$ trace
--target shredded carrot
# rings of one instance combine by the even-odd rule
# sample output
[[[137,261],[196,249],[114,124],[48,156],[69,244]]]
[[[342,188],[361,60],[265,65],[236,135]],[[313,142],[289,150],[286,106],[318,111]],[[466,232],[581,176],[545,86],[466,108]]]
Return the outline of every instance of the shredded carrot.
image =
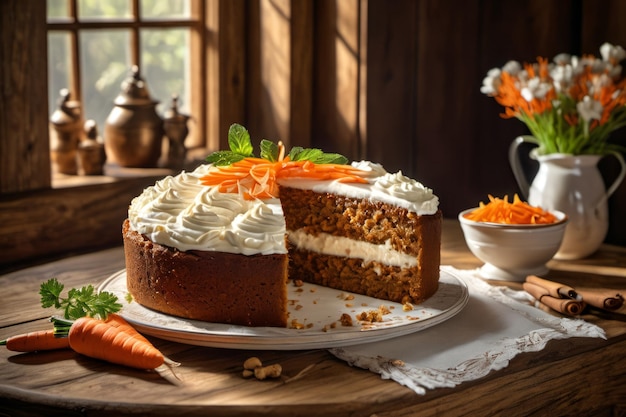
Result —
[[[480,222],[485,222],[507,224],[548,224],[556,222],[557,218],[553,214],[538,207],[532,206],[526,202],[522,201],[516,193],[512,203],[509,203],[507,195],[502,199],[489,195],[489,203],[485,204],[481,202],[478,208],[465,215],[467,219]]]
[[[336,180],[343,182],[366,183],[367,179],[363,175],[363,171],[349,165],[331,164],[316,164],[309,161],[291,161],[288,156],[281,160],[274,162],[259,158],[249,157],[228,166],[213,167],[208,174],[200,179],[203,184],[209,186],[218,186],[220,192],[229,193],[243,192],[244,198],[249,199],[261,199],[278,197],[278,189],[277,178],[308,178],[322,180]]]
[[[10,337],[6,340],[0,341],[0,345],[6,345],[7,349],[11,351],[24,352],[33,352],[37,351],[61,349],[68,348],[70,347],[68,338],[55,336],[55,331],[51,329],[49,330],[36,331]]]
[[[154,369],[164,364],[165,359],[161,352],[153,346],[137,337],[119,329],[110,323],[90,317],[83,317],[76,320],[71,326],[68,337],[71,348],[80,354],[118,364],[141,369]]]

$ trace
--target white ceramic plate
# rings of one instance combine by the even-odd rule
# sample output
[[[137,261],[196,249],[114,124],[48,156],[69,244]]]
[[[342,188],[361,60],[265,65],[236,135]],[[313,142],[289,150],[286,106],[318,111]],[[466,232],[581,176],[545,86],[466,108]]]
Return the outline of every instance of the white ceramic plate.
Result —
[[[445,271],[441,271],[438,291],[432,297],[408,311],[404,311],[401,304],[305,283],[301,288],[288,284],[288,297],[289,321],[304,325],[303,329],[267,327],[252,327],[205,322],[181,318],[156,312],[130,300],[126,285],[126,271],[122,270],[110,277],[98,287],[98,291],[108,291],[117,295],[123,306],[120,314],[142,333],[168,340],[193,345],[224,348],[272,350],[296,350],[338,347],[380,341],[420,331],[448,320],[464,308],[469,298],[467,286],[461,279]],[[372,323],[356,321],[356,315],[364,311],[376,310],[382,305],[386,306],[391,312],[382,316],[384,321]],[[353,326],[342,326],[339,320],[345,312],[352,317]]]

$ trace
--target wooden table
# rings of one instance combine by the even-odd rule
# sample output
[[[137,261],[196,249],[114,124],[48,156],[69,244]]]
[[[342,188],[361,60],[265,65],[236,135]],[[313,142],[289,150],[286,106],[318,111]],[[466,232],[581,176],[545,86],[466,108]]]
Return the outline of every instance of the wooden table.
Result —
[[[152,339],[165,354],[183,364],[177,371],[187,384],[184,388],[172,385],[154,373],[130,369],[83,357],[68,350],[21,355],[0,348],[0,415],[94,416],[111,415],[233,416],[238,415],[342,416],[529,415],[624,415],[626,411],[626,316],[593,313],[582,317],[605,329],[608,339],[574,338],[550,342],[543,351],[518,355],[508,367],[479,380],[463,384],[453,389],[435,389],[423,396],[367,370],[352,367],[323,350],[291,351],[244,351],[199,347]],[[124,267],[123,252],[120,247],[84,255],[76,256],[10,273],[0,277],[2,300],[0,307],[0,339],[28,331],[47,328],[50,311],[40,308],[38,290],[41,282],[55,276],[68,287],[99,283]],[[590,259],[565,262],[551,261],[551,277],[573,286],[597,286],[626,288],[626,248],[605,246]],[[465,269],[478,267],[480,263],[468,252],[457,221],[445,220],[441,262]],[[275,380],[258,381],[241,378],[243,360],[254,355],[258,356],[266,363],[281,363],[285,375],[294,375],[312,364],[311,369],[299,379],[288,383]]]

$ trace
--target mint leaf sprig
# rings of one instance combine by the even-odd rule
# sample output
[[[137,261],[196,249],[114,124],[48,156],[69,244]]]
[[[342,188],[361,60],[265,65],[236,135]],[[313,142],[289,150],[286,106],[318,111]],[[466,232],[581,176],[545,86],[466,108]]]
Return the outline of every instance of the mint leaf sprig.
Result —
[[[63,310],[65,319],[74,320],[85,316],[98,317],[105,320],[108,314],[118,312],[122,307],[116,295],[105,291],[98,293],[92,285],[83,286],[79,289],[73,288],[68,290],[67,297],[60,296],[65,286],[55,278],[53,278],[40,285],[41,304],[43,308],[48,308],[52,307]]]
[[[327,153],[315,148],[311,148],[293,147],[289,154],[290,159],[294,161],[307,160],[317,164],[333,164],[344,165],[348,163],[348,159],[337,153]]]
[[[246,128],[236,123],[230,126],[228,136],[228,141],[230,150],[214,152],[207,157],[206,161],[217,166],[225,166],[230,165],[249,157],[254,157],[253,148],[251,141],[250,135]],[[347,158],[337,153],[326,153],[319,149],[311,148],[293,147],[288,155],[290,160],[295,161],[301,161],[306,160],[316,164],[333,164],[344,165],[349,162]],[[281,150],[281,146],[269,140],[263,139],[260,143],[260,157],[271,162],[277,162],[282,159]]]

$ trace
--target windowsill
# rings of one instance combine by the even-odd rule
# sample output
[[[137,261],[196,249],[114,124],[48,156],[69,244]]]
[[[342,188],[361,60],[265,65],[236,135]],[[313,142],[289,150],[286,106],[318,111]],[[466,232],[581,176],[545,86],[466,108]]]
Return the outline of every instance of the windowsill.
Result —
[[[59,189],[104,184],[108,184],[122,180],[134,179],[150,177],[163,177],[177,173],[176,171],[168,168],[133,168],[121,167],[115,164],[105,164],[103,175],[70,175],[58,173],[53,170],[52,174],[52,189]],[[187,159],[183,168],[187,171],[191,171],[204,162],[204,159],[209,152],[203,148],[197,148],[188,150]]]
[[[106,164],[103,175],[68,175],[55,172],[52,173],[52,188],[56,189],[85,186],[89,185],[108,184],[124,179],[128,179],[150,177],[164,177],[173,173],[175,171],[164,168],[127,168]]]

